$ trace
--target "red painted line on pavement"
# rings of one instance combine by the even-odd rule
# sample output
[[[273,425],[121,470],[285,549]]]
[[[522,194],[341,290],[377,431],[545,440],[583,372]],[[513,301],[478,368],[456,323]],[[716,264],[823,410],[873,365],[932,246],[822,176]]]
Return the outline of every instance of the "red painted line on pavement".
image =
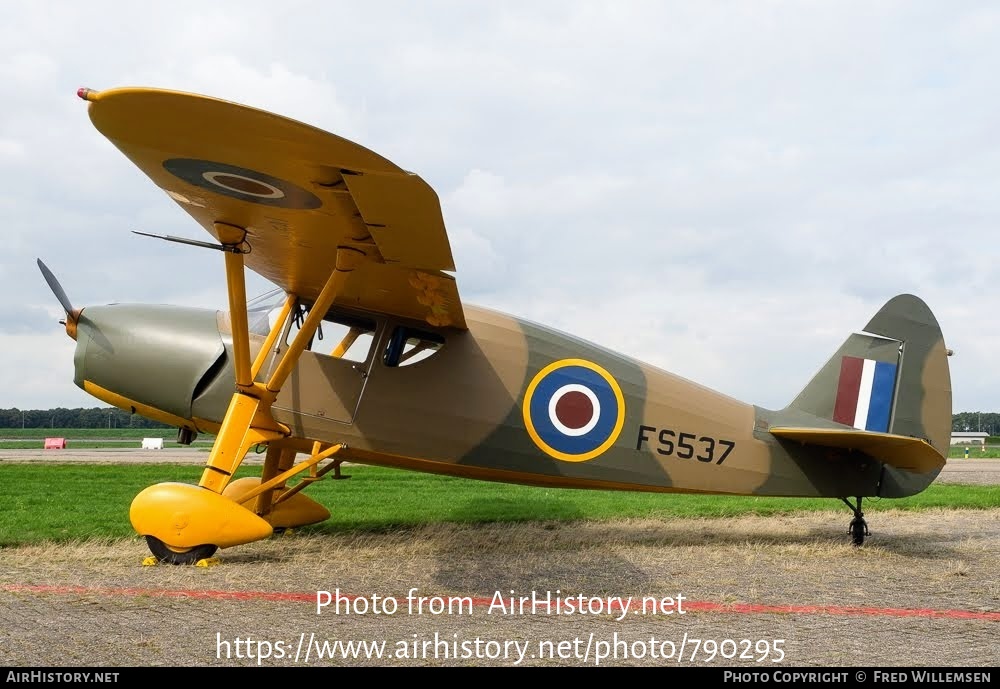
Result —
[[[684,611],[714,613],[746,614],[830,615],[853,616],[934,618],[1000,621],[1000,612],[989,612],[953,609],[907,608],[890,608],[830,605],[768,605],[684,600],[683,607]],[[251,601],[255,600],[316,603],[318,594],[287,592],[155,589],[13,584],[0,586],[0,590],[11,593],[28,593],[58,595],[96,595],[112,597],[151,597]],[[474,607],[489,607],[494,598],[468,597]],[[370,597],[340,593],[341,597],[352,601]],[[615,601],[605,606],[610,610],[621,610],[623,606]],[[641,600],[632,602],[630,609],[642,612]],[[405,602],[407,598],[392,598],[396,603]],[[510,605],[508,597],[505,604]]]

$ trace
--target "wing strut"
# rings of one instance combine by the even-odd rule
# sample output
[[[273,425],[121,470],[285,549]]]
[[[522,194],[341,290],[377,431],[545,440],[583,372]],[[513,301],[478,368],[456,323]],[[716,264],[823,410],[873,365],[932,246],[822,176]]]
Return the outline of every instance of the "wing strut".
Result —
[[[351,247],[338,247],[336,263],[332,272],[309,310],[309,314],[294,338],[279,360],[272,362],[271,371],[264,382],[257,381],[276,339],[291,316],[297,295],[289,294],[278,320],[270,331],[255,361],[250,362],[250,342],[247,318],[243,253],[227,251],[225,255],[227,285],[231,315],[236,389],[222,423],[199,483],[201,487],[220,493],[224,490],[248,451],[255,445],[266,444],[290,435],[290,429],[274,420],[271,411],[271,406],[343,285],[347,275],[359,265],[365,254]],[[245,241],[245,229],[217,222],[215,228],[223,245],[239,245]]]
[[[225,263],[233,338],[236,384],[239,389],[246,390],[252,387],[246,296],[243,254],[232,251],[225,251]],[[245,242],[246,231],[242,228],[222,223],[214,223],[222,246],[235,246]]]

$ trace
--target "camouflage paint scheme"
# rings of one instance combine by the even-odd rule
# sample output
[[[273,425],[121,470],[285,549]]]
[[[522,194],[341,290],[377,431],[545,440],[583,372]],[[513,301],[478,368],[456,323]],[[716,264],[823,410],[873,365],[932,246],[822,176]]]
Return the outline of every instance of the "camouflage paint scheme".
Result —
[[[75,383],[104,401],[194,431],[219,434],[201,486],[221,494],[242,458],[226,458],[258,427],[272,448],[286,450],[279,469],[287,469],[293,455],[343,443],[337,458],[480,479],[559,487],[779,496],[900,497],[924,490],[943,467],[951,428],[951,395],[947,348],[930,308],[912,294],[893,297],[860,332],[851,334],[786,409],[770,410],[744,403],[654,367],[546,327],[461,302],[437,196],[423,180],[361,146],[303,124],[254,109],[201,96],[151,89],[121,89],[99,92],[82,89],[94,125],[225,248],[232,310],[224,312],[165,306],[117,304],[68,312],[67,332],[77,339]],[[291,374],[269,388],[271,377],[293,340],[293,331],[315,303],[329,304],[325,318],[371,328],[371,346],[359,357],[331,356],[332,350],[291,354]],[[271,280],[295,301],[291,313],[274,327],[272,345],[252,378],[239,383],[240,351],[257,361],[265,337],[246,327],[243,265]],[[884,428],[869,432],[835,420],[848,359],[871,370],[891,370]],[[410,366],[396,361],[410,336],[441,348]],[[259,409],[234,430],[237,400]],[[270,506],[257,502],[256,514],[267,519]]]
[[[305,351],[273,408],[274,417],[306,441],[346,442],[353,460],[461,476],[538,485],[682,492],[829,497],[868,496],[899,497],[923,490],[941,470],[918,474],[897,469],[860,451],[804,445],[775,438],[767,429],[772,426],[843,428],[831,419],[841,356],[850,353],[897,360],[901,342],[853,334],[786,409],[772,410],[746,404],[679,377],[567,335],[493,311],[465,305],[468,329],[447,333],[444,347],[424,361],[405,367],[386,367],[382,361],[387,333],[401,321],[382,318],[364,364]],[[216,432],[233,392],[232,342],[223,313],[171,307],[115,305],[86,308],[79,326],[76,362],[77,385],[86,381],[172,415],[203,432]],[[626,421],[612,447],[588,461],[564,461],[547,455],[527,433],[523,412],[526,388],[543,367],[563,359],[582,359],[602,365],[622,387]],[[931,313],[918,298],[903,294],[888,303],[865,331],[889,333],[879,322],[890,321],[899,340],[907,344],[891,432],[926,438],[944,457],[950,437],[950,389],[945,346]],[[694,456],[686,459],[664,454],[657,437],[662,429],[693,435]],[[707,445],[698,438],[726,439],[735,445],[724,463],[697,461]],[[348,388],[354,415],[350,422],[327,417]]]

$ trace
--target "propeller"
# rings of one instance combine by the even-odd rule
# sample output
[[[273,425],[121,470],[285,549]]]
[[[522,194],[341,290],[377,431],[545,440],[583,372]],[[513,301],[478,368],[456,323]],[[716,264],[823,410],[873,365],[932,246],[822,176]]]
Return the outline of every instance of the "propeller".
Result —
[[[74,309],[66,293],[55,276],[47,266],[39,259],[37,259],[38,266],[46,282],[64,310],[66,314],[66,319],[59,322],[65,324],[66,332],[72,339],[76,340],[77,325],[82,309]]]

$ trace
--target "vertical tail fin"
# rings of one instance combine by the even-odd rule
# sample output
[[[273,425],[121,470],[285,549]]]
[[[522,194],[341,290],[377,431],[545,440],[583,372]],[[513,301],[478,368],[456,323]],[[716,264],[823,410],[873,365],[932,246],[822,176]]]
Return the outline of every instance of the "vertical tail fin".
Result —
[[[801,412],[832,422],[828,427],[887,433],[925,440],[944,458],[948,455],[952,422],[952,397],[948,355],[939,323],[925,303],[914,295],[904,294],[892,298],[875,315],[861,333],[853,333],[789,405],[785,411],[798,416]],[[890,471],[882,495],[891,496],[894,492],[894,482],[912,483],[910,477]],[[899,490],[912,491],[899,486]]]

